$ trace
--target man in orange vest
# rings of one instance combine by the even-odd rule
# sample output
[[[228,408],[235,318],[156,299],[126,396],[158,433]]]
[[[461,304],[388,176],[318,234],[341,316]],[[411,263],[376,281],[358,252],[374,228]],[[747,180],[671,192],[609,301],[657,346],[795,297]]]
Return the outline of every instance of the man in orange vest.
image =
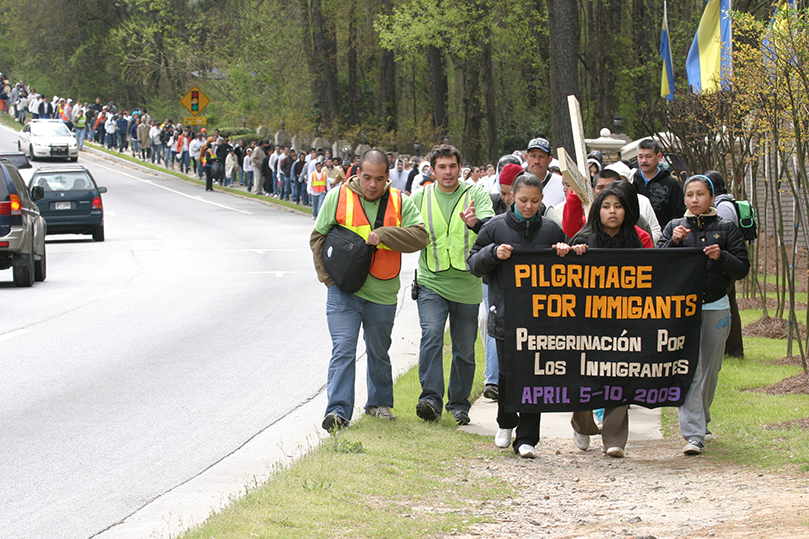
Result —
[[[330,188],[327,171],[324,169],[322,161],[318,160],[315,164],[315,170],[310,173],[307,184],[307,191],[312,202],[312,210],[313,220],[318,218],[319,210],[323,203],[327,192]]]
[[[328,287],[326,313],[333,346],[329,367],[327,387],[328,403],[322,427],[330,432],[348,425],[353,413],[354,399],[356,348],[361,326],[364,334],[367,362],[368,399],[365,405],[365,413],[384,420],[392,420],[393,394],[391,363],[388,353],[400,285],[401,253],[418,252],[428,245],[429,240],[421,213],[411,200],[400,191],[391,187],[388,175],[389,164],[386,155],[378,150],[368,150],[361,158],[358,173],[326,195],[310,239],[318,279]],[[335,285],[322,264],[321,252],[327,235],[336,226],[343,226],[357,233],[369,244],[377,247],[368,277],[362,287],[354,294],[347,294]],[[383,212],[380,227],[375,226],[379,221],[377,214]]]

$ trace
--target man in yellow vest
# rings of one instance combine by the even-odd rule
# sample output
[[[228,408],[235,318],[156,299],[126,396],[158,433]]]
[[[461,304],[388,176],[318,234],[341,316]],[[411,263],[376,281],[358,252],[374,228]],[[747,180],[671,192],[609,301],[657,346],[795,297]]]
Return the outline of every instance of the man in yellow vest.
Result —
[[[392,420],[393,394],[391,363],[388,353],[400,286],[401,252],[419,252],[429,241],[420,212],[409,198],[390,186],[387,156],[378,150],[369,150],[363,154],[357,174],[327,194],[310,239],[318,279],[328,287],[326,311],[333,347],[329,366],[327,384],[328,403],[322,427],[329,432],[347,426],[351,418],[354,406],[356,348],[361,326],[364,334],[367,360],[368,397],[365,407],[366,414],[385,420]],[[326,237],[334,226],[343,226],[359,234],[369,244],[377,247],[368,277],[362,287],[354,294],[347,294],[335,285],[323,266],[321,254]],[[382,226],[376,228],[377,214],[384,210]]]
[[[453,356],[447,396],[446,408],[460,426],[471,422],[468,413],[471,406],[469,399],[475,371],[475,345],[478,324],[477,317],[482,297],[481,279],[470,274],[466,261],[483,223],[494,216],[490,195],[477,184],[471,185],[459,181],[461,158],[460,152],[452,145],[442,144],[434,147],[429,156],[430,165],[435,174],[435,182],[414,193],[412,199],[424,218],[431,242],[420,254],[417,279],[418,291],[417,301],[422,332],[419,357],[419,374],[422,390],[416,409],[417,415],[424,420],[437,421],[442,416],[444,392],[443,358],[444,328],[449,316]]]

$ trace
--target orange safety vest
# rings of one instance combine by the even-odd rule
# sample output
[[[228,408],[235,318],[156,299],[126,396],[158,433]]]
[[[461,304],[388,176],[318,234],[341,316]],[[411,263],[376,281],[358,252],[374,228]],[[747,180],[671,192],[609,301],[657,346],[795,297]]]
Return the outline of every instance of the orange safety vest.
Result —
[[[322,193],[326,191],[327,174],[325,168],[321,172],[321,176],[322,177],[318,178],[317,171],[312,171],[312,191],[316,194]]]
[[[367,240],[372,229],[361,203],[358,194],[343,184],[340,189],[336,213],[336,222],[360,235],[363,239]],[[380,280],[390,280],[399,275],[401,268],[401,253],[380,244],[374,254],[369,274]],[[383,226],[401,226],[402,220],[401,214],[402,198],[401,191],[390,186],[388,200],[383,221]]]

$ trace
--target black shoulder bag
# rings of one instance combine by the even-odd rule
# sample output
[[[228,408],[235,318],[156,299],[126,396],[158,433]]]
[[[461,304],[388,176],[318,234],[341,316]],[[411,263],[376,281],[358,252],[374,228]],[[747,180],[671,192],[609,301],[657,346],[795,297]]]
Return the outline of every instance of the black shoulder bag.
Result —
[[[347,294],[352,294],[360,290],[368,277],[376,247],[367,244],[365,239],[352,230],[340,225],[335,225],[326,237],[322,248],[321,257],[324,268],[328,274],[341,291]],[[389,194],[389,189],[381,198],[373,230],[377,229],[383,225]]]

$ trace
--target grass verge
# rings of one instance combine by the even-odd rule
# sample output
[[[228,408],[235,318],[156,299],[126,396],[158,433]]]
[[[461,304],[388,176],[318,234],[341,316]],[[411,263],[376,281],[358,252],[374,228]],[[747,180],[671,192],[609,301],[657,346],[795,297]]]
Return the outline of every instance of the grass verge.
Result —
[[[84,143],[95,150],[123,160],[161,173],[170,175],[182,180],[201,185],[205,185],[205,181],[181,172],[177,170],[168,169],[161,165],[157,165],[150,162],[135,158],[125,152],[120,154],[118,151],[109,150],[105,147],[89,141]],[[300,212],[309,213],[309,209],[291,202],[254,194],[239,189],[217,186],[215,189],[239,195],[248,198],[252,198]]]
[[[489,501],[501,499],[513,492],[513,486],[495,477],[482,477],[472,474],[467,463],[481,459],[516,458],[509,452],[495,451],[489,440],[457,430],[447,413],[439,423],[426,423],[416,418],[413,408],[420,392],[416,367],[397,379],[395,387],[398,420],[389,424],[364,416],[356,425],[327,441],[221,512],[182,537],[188,539],[253,537],[306,537],[417,538],[462,532],[481,519],[476,509]],[[726,358],[714,404],[711,427],[717,438],[702,458],[718,459],[733,464],[777,470],[809,472],[809,430],[777,426],[780,422],[809,417],[809,399],[805,396],[771,395],[746,390],[766,386],[799,372],[799,367],[774,365],[770,362],[785,355],[785,342],[773,339],[745,338],[746,360]],[[663,410],[663,426],[668,437],[679,437],[676,409]],[[483,360],[479,359],[473,394],[479,395],[482,389]],[[449,353],[445,346],[445,373],[449,373]],[[479,342],[477,358],[485,357]]]
[[[490,499],[502,499],[513,493],[513,486],[496,477],[477,475],[471,472],[470,461],[497,457],[499,450],[480,450],[481,437],[458,430],[450,415],[445,413],[440,422],[428,423],[415,417],[414,406],[420,393],[417,367],[400,376],[395,385],[396,420],[388,423],[364,415],[351,427],[326,440],[318,447],[285,469],[279,470],[270,481],[251,490],[248,494],[182,537],[190,539],[261,537],[266,538],[327,538],[340,537],[363,538],[418,538],[452,533],[483,520],[478,509]],[[477,367],[474,394],[482,392],[483,359]],[[445,373],[449,374],[449,355],[445,348]],[[485,357],[478,341],[477,358]]]

